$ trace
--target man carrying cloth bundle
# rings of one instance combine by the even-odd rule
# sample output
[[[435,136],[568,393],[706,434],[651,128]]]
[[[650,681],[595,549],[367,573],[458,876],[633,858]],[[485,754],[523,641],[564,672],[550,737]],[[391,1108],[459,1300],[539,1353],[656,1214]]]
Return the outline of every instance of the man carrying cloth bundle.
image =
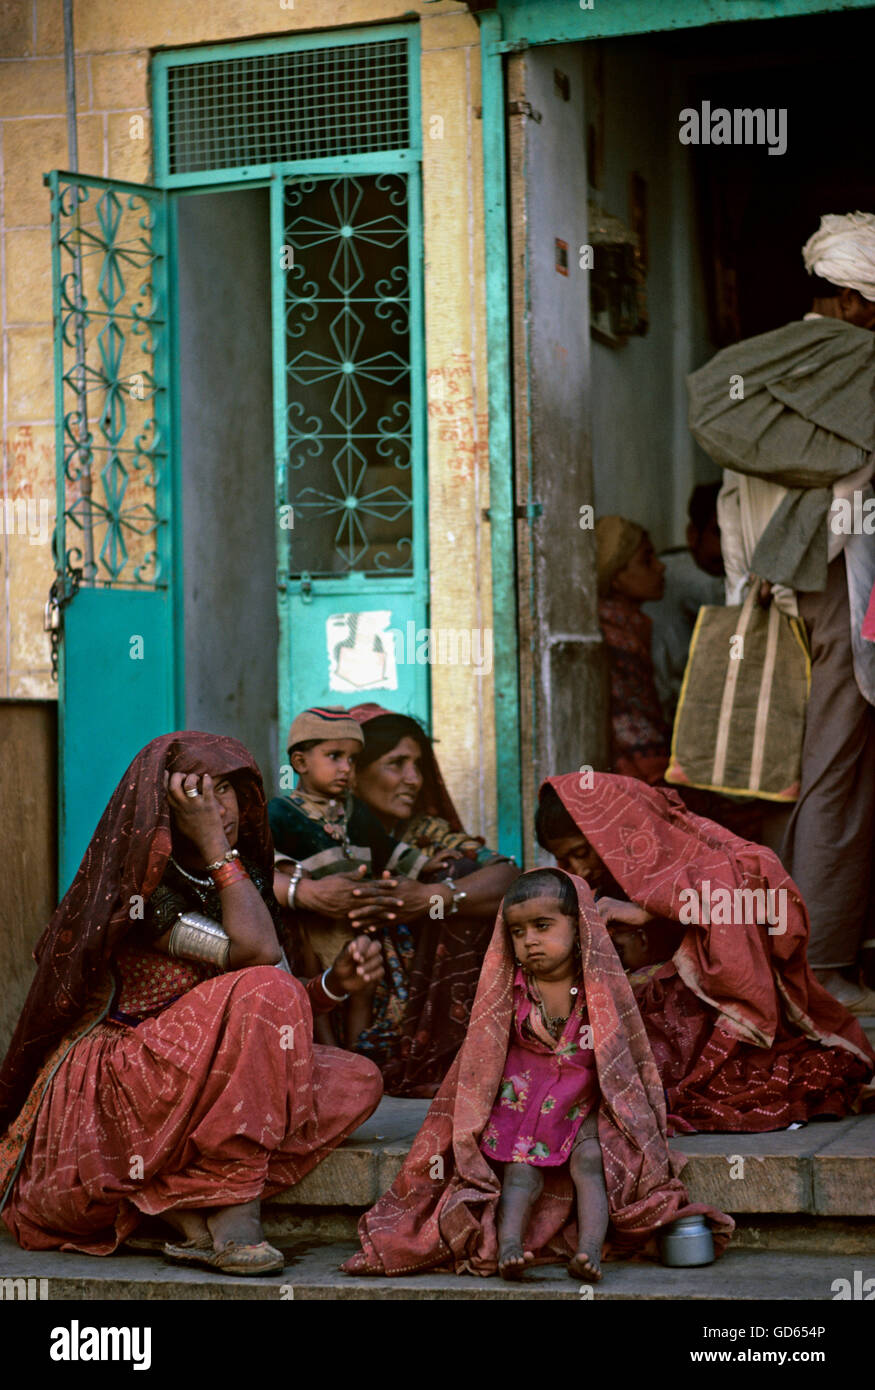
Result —
[[[740,604],[748,582],[761,582],[760,600],[805,621],[811,654],[811,684],[802,749],[800,790],[779,855],[801,891],[812,920],[808,957],[826,988],[855,1014],[875,1014],[875,992],[852,983],[840,973],[856,963],[867,903],[875,806],[875,649],[862,638],[863,615],[875,576],[875,543],[852,519],[866,515],[872,480],[875,440],[875,214],[826,215],[803,249],[804,265],[814,281],[813,310],[800,321],[729,347],[688,378],[691,430],[701,446],[726,470],[717,508],[726,570],[726,604]]]

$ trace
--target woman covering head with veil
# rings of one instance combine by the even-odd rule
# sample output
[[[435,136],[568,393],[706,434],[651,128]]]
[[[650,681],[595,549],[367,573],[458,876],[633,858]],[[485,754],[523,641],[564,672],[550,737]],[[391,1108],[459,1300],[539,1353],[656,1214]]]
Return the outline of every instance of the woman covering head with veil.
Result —
[[[808,916],[800,893],[774,853],[688,811],[676,793],[607,773],[550,777],[541,789],[537,820],[538,840],[563,869],[583,877],[596,894],[599,910],[623,949],[635,954],[630,979],[666,1093],[670,1123],[679,1131],[763,1132],[820,1117],[842,1118],[859,1105],[863,1085],[871,1078],[875,1057],[858,1022],[817,982],[807,963]]]
[[[161,1216],[183,1239],[164,1248],[171,1258],[243,1275],[282,1269],[283,1259],[262,1237],[259,1201],[296,1183],[374,1110],[382,1091],[379,1072],[368,1060],[312,1043],[312,1015],[379,978],[381,968],[375,943],[358,937],[329,971],[304,987],[287,970],[276,927],[280,919],[271,886],[273,857],[261,776],[248,751],[234,739],[185,731],[156,738],[133,760],[105,810],[76,876],[36,949],[37,971],[0,1075],[0,1194],[5,1222],[22,1247],[109,1254],[131,1235],[143,1215]]]

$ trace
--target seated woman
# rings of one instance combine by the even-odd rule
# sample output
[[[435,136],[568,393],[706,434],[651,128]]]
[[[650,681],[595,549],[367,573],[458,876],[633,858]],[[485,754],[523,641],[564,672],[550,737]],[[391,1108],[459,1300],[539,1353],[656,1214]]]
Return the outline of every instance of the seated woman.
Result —
[[[611,774],[593,774],[591,787],[576,773],[549,779],[541,789],[536,825],[538,838],[561,867],[584,878],[597,894],[599,909],[634,973],[630,979],[667,1096],[669,1117],[676,1131],[764,1132],[816,1118],[845,1116],[858,1104],[862,1086],[872,1075],[875,1056],[856,1020],[816,981],[807,964],[808,919],[800,894],[774,853],[689,812],[675,793]]]
[[[329,1010],[348,993],[373,986],[382,971],[377,944],[359,936],[332,967],[305,987],[287,971],[275,928],[279,913],[271,890],[273,854],[261,777],[249,753],[233,739],[188,732],[155,738],[134,760],[109,802],[75,878],[37,948],[38,969],[0,1075],[0,1200],[3,1218],[22,1248],[110,1253],[131,1235],[143,1215],[160,1216],[184,1239],[165,1248],[170,1257],[236,1274],[262,1274],[283,1268],[283,1256],[265,1242],[260,1222],[260,1200],[297,1183],[375,1109],[382,1092],[379,1071],[366,1058],[312,1044],[312,1013]]]
[[[656,1253],[657,1231],[678,1219],[700,1215],[713,1227],[716,1254],[722,1251],[734,1226],[730,1218],[710,1207],[690,1205],[668,1144],[663,1091],[626,977],[586,883],[555,870],[536,870],[519,877],[505,896],[484,962],[467,1035],[394,1184],[358,1224],[362,1250],[343,1266],[349,1274],[400,1274],[447,1265],[459,1272],[519,1279],[534,1260],[565,1262],[573,1279],[598,1282],[606,1235],[608,1256]]]
[[[484,846],[482,839],[466,835],[443,781],[429,739],[416,721],[369,703],[349,711],[363,729],[365,744],[356,761],[356,796],[368,806],[396,842],[383,879],[367,883],[342,875],[297,882],[295,905],[331,916],[343,911],[356,926],[378,932],[386,971],[374,997],[372,1025],[361,1033],[355,1048],[379,1063],[388,1095],[433,1097],[463,1039],[493,919],[504,892],[519,872],[515,864]],[[284,901],[288,882],[277,873],[275,890]]]

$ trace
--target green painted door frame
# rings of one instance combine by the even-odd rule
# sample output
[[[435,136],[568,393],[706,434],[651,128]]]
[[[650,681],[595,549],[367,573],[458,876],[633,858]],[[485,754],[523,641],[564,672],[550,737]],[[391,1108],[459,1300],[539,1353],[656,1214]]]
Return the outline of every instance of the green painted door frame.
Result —
[[[480,27],[484,198],[484,237],[486,248],[486,315],[488,370],[490,508],[493,619],[495,634],[494,686],[497,763],[498,842],[502,851],[521,859],[523,832],[521,821],[521,755],[519,721],[519,681],[512,428],[511,285],[506,152],[506,110],[505,55],[533,46],[600,39],[737,21],[796,17],[835,11],[873,8],[870,0],[674,0],[670,7],[662,0],[592,0],[588,8],[583,0],[501,0],[489,9],[481,1],[470,6]]]

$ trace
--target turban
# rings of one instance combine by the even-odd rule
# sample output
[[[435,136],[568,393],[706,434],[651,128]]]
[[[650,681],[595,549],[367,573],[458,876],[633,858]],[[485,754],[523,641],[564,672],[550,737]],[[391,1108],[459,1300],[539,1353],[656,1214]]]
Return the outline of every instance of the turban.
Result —
[[[600,517],[595,527],[597,558],[598,592],[600,597],[606,596],[617,573],[624,568],[638,548],[645,535],[644,529],[636,523],[615,515]]]
[[[360,725],[344,707],[315,707],[304,710],[293,721],[287,737],[287,749],[291,750],[298,744],[313,740],[322,741],[352,739],[364,745],[364,738]]]
[[[853,289],[868,301],[875,301],[875,214],[857,212],[846,215],[827,214],[822,216],[820,227],[804,245],[802,252],[806,270],[839,287]]]

